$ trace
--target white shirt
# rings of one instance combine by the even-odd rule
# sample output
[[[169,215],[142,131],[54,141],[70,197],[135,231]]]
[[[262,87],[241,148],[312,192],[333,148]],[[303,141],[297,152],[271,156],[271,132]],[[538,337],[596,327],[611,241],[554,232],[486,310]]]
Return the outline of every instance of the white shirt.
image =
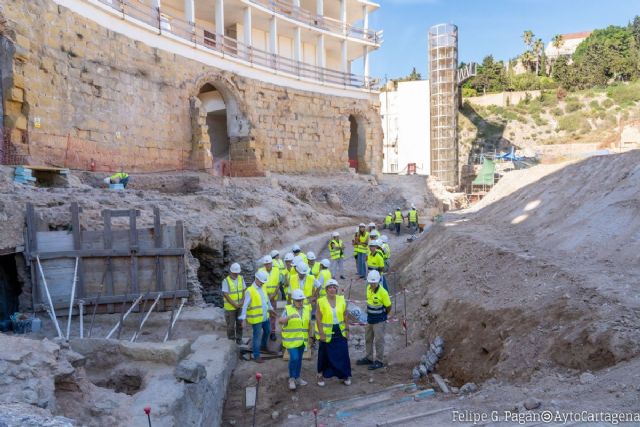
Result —
[[[252,285],[258,292],[260,294],[262,303],[263,319],[262,321],[267,321],[269,314],[268,310],[273,310],[270,300],[266,296],[264,292],[264,285],[260,287],[255,286],[255,281]],[[241,320],[246,320],[246,313],[251,301],[251,294],[247,291],[245,294],[241,315],[237,318]]]

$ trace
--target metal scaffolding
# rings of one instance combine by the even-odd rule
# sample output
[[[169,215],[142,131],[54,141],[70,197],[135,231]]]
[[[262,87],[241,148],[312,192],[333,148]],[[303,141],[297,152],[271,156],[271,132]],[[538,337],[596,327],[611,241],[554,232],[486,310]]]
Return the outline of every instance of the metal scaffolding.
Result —
[[[457,75],[458,61],[458,27],[452,24],[439,24],[430,28],[428,33],[429,45],[429,55],[430,107],[431,139],[430,143],[431,157],[431,174],[437,178],[446,186],[458,186],[459,180],[457,128],[458,96],[458,79]]]

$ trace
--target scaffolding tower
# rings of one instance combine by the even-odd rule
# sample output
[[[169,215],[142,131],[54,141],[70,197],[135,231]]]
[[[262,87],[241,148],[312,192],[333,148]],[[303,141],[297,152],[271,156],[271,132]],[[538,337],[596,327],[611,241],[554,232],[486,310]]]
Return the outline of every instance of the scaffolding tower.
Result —
[[[458,78],[457,74],[458,62],[458,27],[452,24],[439,24],[430,28],[428,33],[429,45],[429,51],[430,111],[430,128],[431,174],[437,178],[446,186],[458,187],[459,181],[457,123],[458,101]]]

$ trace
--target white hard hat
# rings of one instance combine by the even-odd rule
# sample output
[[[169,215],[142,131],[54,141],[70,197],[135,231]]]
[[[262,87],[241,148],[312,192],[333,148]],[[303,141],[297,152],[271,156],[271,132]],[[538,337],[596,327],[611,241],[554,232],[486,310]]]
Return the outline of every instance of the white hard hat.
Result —
[[[392,213],[391,212],[387,215],[392,216]]]
[[[308,260],[316,260],[316,256],[314,252],[310,251],[306,254]]]
[[[373,240],[369,242],[369,246],[376,246],[380,247],[381,245],[380,241],[378,240]]]
[[[103,179],[103,182],[107,184],[110,184],[110,177],[107,177]]]
[[[267,272],[263,270],[259,270],[255,275],[255,279],[263,284],[267,282],[268,280],[268,276]]]
[[[297,255],[293,257],[292,263],[295,267],[296,266],[301,263],[306,265],[306,264],[303,260],[303,259],[301,255]]]
[[[327,282],[326,287],[333,286],[338,287],[338,283],[335,279],[331,279]]]
[[[264,264],[269,264],[273,262],[271,256],[267,255],[263,257],[262,262]]]
[[[324,267],[329,268],[330,266],[330,261],[327,259],[322,259],[321,261],[321,265]]]
[[[292,252],[299,252],[301,250],[299,245],[298,244],[294,244],[292,247]]]
[[[379,283],[381,278],[380,275],[380,273],[376,270],[371,270],[368,274],[367,278],[367,282],[370,283]]]
[[[306,298],[303,291],[300,289],[296,289],[292,291],[291,298],[294,300],[303,300]]]
[[[374,227],[376,227],[375,223],[372,222],[367,225],[370,227],[376,228]]]
[[[400,207],[396,207],[396,210],[401,210],[401,208]]]
[[[241,268],[239,264],[237,263],[233,263],[230,267],[230,272],[233,273],[239,273],[241,272]]]
[[[370,232],[370,236],[379,236],[379,232],[377,230],[373,230]]]
[[[332,235],[332,237],[338,237],[340,236],[339,232],[333,232]]]
[[[360,223],[358,227],[365,227],[367,226],[363,223]]]
[[[296,265],[296,270],[299,274],[303,274],[303,275],[308,273],[309,269],[307,265],[305,263],[301,262]]]
[[[290,253],[285,254],[284,261],[293,261],[294,257],[293,253],[289,252]]]
[[[270,256],[273,258],[278,257],[279,255],[279,251],[275,250],[273,250],[270,252]]]
[[[411,206],[412,209],[415,209],[415,205],[413,203]]]
[[[387,243],[388,241],[388,236],[384,235],[382,235],[380,239],[382,242],[383,243]]]

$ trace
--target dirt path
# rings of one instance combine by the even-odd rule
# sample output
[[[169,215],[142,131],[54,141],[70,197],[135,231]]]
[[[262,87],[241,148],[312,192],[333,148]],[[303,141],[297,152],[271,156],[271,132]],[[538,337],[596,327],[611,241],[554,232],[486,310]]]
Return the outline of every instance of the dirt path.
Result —
[[[403,365],[399,368],[396,354],[389,354],[389,367],[373,372],[355,364],[356,360],[364,356],[364,326],[352,325],[349,340],[349,346],[353,377],[351,386],[346,386],[336,379],[328,380],[326,387],[319,387],[315,384],[316,364],[315,354],[308,360],[303,360],[302,377],[310,383],[293,392],[287,389],[287,362],[280,359],[271,359],[260,365],[250,361],[240,361],[232,376],[228,389],[226,402],[223,415],[223,425],[250,426],[252,419],[252,410],[245,409],[245,388],[256,384],[255,375],[258,370],[263,376],[261,381],[256,424],[261,426],[282,424],[290,416],[297,416],[310,413],[321,401],[368,393],[399,383],[406,382],[410,371]],[[365,282],[357,276],[353,257],[348,254],[345,260],[345,280],[339,280],[341,291],[363,309],[366,309],[366,289]],[[404,346],[404,333],[401,326],[402,314],[402,294],[398,292],[392,313],[392,320],[388,323],[385,341],[387,350]],[[387,232],[392,252],[392,261],[402,255],[411,244],[406,241],[408,235],[404,227],[400,236]],[[299,242],[303,250],[314,250],[322,256],[327,256],[319,250],[325,243],[327,234],[315,235]],[[347,245],[347,253],[351,254],[350,237],[355,227],[346,227],[339,230]],[[270,349],[275,350],[279,348],[279,342],[269,342]],[[399,291],[401,284],[390,283],[390,291],[394,294],[394,285]],[[251,333],[245,328],[245,336]],[[389,276],[393,283],[393,273]],[[277,416],[271,416],[277,412]]]

